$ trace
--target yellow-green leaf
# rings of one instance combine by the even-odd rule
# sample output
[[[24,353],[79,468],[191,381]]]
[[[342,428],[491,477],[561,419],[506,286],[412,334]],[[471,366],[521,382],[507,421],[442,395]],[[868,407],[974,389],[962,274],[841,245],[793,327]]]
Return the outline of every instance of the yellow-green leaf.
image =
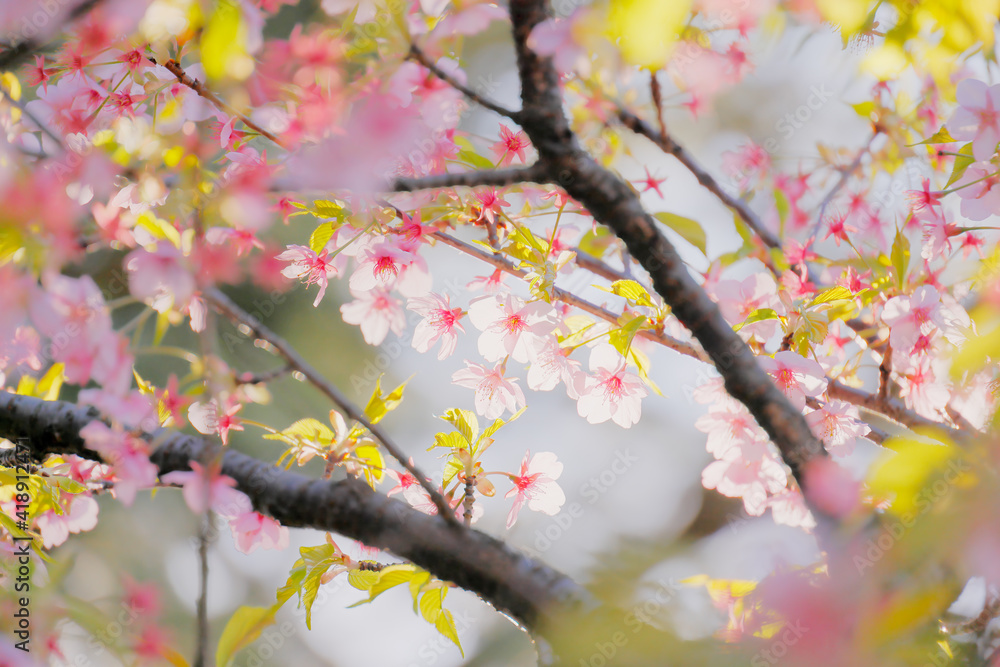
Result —
[[[377,423],[389,412],[395,409],[401,403],[403,392],[407,383],[408,382],[404,382],[387,394],[382,395],[380,383],[382,376],[377,377],[375,389],[364,411],[366,415],[373,424]]]
[[[897,286],[901,289],[903,288],[910,259],[910,243],[906,236],[898,229],[891,249],[890,258],[896,277]]]
[[[918,439],[911,437],[892,437],[883,443],[889,451],[873,464],[868,475],[868,489],[876,498],[891,501],[889,511],[901,516],[925,510],[929,507],[928,486],[935,476],[950,470],[959,475],[951,481],[964,484],[967,480],[968,466],[960,457],[958,450],[951,444]]]
[[[611,0],[605,31],[611,42],[618,45],[625,60],[632,65],[655,68],[665,67],[680,32],[686,23],[692,4],[691,0]]]
[[[622,297],[639,306],[655,307],[648,292],[641,284],[633,280],[619,280],[612,283],[611,287],[607,291],[618,296]]]
[[[310,237],[309,246],[312,251],[318,254],[323,250],[332,237],[335,230],[334,224],[330,222],[324,222],[314,229]]]
[[[215,659],[216,665],[223,667],[230,664],[238,651],[247,646],[258,638],[264,629],[275,622],[276,607],[261,607],[243,606],[236,610],[224,629],[220,638]]]
[[[972,142],[966,144],[959,149],[959,156],[955,157],[952,172],[946,185],[946,189],[949,188],[960,179],[961,179],[967,169],[975,160],[973,156]]]
[[[468,410],[452,408],[447,411],[441,418],[454,426],[465,438],[467,442],[472,443],[476,441],[478,437],[479,427],[476,414]]]
[[[247,29],[239,4],[233,0],[219,0],[213,13],[209,19],[201,38],[201,50],[202,64],[207,77],[211,80],[230,78],[242,81],[249,77],[253,70],[254,64],[246,49]]]
[[[633,318],[619,328],[612,331],[609,335],[609,341],[622,356],[626,357],[631,346],[632,341],[637,333],[647,323],[647,317],[640,315]]]
[[[706,254],[707,242],[705,231],[697,221],[675,214],[667,212],[654,213],[655,218],[678,234],[686,241],[698,249],[704,254]]]

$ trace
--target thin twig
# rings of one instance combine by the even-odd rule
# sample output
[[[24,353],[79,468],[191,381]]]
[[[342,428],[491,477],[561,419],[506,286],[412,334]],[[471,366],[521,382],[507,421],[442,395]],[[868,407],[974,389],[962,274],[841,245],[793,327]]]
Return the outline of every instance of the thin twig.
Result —
[[[881,405],[885,405],[889,396],[889,391],[891,384],[891,373],[892,351],[891,345],[887,345],[886,349],[879,367],[879,386],[876,398],[877,402]]]
[[[179,82],[196,92],[200,96],[207,100],[221,111],[237,118],[246,126],[283,148],[287,148],[283,142],[274,134],[264,129],[245,115],[236,110],[223,101],[199,81],[188,76],[178,62],[172,59],[164,63],[164,67],[176,77]]]
[[[391,186],[391,190],[397,192],[409,192],[421,190],[454,187],[467,187],[490,186],[504,187],[517,183],[537,183],[542,184],[550,182],[547,171],[538,164],[524,167],[431,175],[420,178],[398,178]]]
[[[342,392],[315,369],[287,342],[245,311],[218,289],[212,288],[205,293],[206,299],[217,309],[235,323],[246,326],[259,338],[267,341],[288,364],[292,368],[301,373],[318,389],[342,410],[346,415],[366,428],[384,447],[418,482],[427,492],[444,519],[456,527],[461,525],[445,499],[416,466],[409,462],[407,457],[384,431],[365,416],[364,412],[352,403]]]
[[[652,101],[656,110],[656,115],[661,139],[667,137],[667,132],[665,123],[662,99],[662,92],[660,84],[657,77],[657,70],[651,70],[651,80],[650,84]]]
[[[413,60],[427,69],[440,79],[461,93],[467,98],[485,108],[495,112],[520,124],[521,112],[508,109],[488,99],[462,83],[439,67],[415,44],[411,44],[408,58]]]
[[[624,108],[619,108],[618,117],[625,127],[651,140],[665,152],[673,156],[694,175],[698,182],[738,215],[767,248],[781,249],[781,241],[767,229],[763,222],[746,202],[727,193],[716,179],[697,162],[691,154],[664,131],[660,134],[638,116]],[[772,273],[780,276],[780,272],[775,265],[769,253],[764,250],[762,260]]]
[[[827,208],[840,191],[847,183],[850,178],[860,165],[865,155],[870,151],[873,141],[881,133],[877,128],[864,146],[848,166],[840,169],[840,176],[838,180],[828,193],[824,197],[819,206],[816,221],[811,238],[813,239],[817,238],[822,225],[824,216]]]
[[[66,151],[63,139],[44,123],[34,115],[31,111],[27,109],[26,105],[17,100],[14,100],[11,96],[0,88],[0,93],[11,105],[20,110],[23,115],[33,122],[40,131],[49,137],[59,146],[60,150]],[[43,153],[33,156],[45,158],[50,157],[48,154]]]
[[[202,518],[198,539],[199,583],[199,593],[197,601],[196,622],[196,650],[193,662],[193,667],[204,667],[210,664],[208,660],[209,642],[209,625],[207,611],[208,573],[208,549],[211,533],[212,513],[210,509]]]
[[[0,72],[12,70],[18,66],[21,62],[38,51],[42,50],[48,44],[32,38],[28,38],[12,45],[0,54]],[[100,4],[102,0],[85,0],[67,12],[65,23],[71,23],[87,14]]]
[[[431,236],[462,252],[480,259],[509,274],[522,279],[526,278],[526,272],[517,268],[508,260],[502,256],[490,253],[442,232],[432,232]],[[704,352],[695,346],[677,339],[658,331],[645,329],[638,332],[637,337],[649,340],[687,356],[710,364],[710,359]],[[552,293],[553,298],[568,304],[617,326],[620,315],[592,303],[562,288],[554,287]]]

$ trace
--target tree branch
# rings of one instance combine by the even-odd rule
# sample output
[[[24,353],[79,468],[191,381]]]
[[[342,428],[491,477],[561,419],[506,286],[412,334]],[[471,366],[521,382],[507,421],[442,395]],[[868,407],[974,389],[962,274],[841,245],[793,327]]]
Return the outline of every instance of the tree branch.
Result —
[[[503,542],[476,530],[455,530],[440,516],[430,516],[376,492],[360,480],[349,478],[339,481],[313,480],[227,448],[223,454],[222,473],[236,480],[238,489],[249,497],[255,509],[289,527],[305,527],[335,532],[394,553],[465,589],[476,592],[497,609],[511,615],[531,630],[544,631],[562,627],[561,614],[577,615],[593,611],[598,605],[590,594],[566,576],[506,546]],[[97,417],[96,410],[68,403],[0,392],[0,436],[9,439],[27,438],[33,454],[39,458],[51,453],[75,454],[95,459],[78,432]],[[199,461],[211,443],[204,438],[163,429],[143,436],[148,442],[161,443],[151,456],[161,476],[173,471],[189,471],[191,461]]]
[[[511,275],[522,279],[526,279],[526,272],[514,267],[510,261],[499,255],[491,254],[442,232],[433,232],[433,237],[462,252],[480,259]],[[711,362],[706,354],[695,346],[660,332],[646,329],[638,332],[637,337],[653,341],[667,348],[704,362]],[[620,316],[559,287],[553,287],[552,297],[617,326]]]
[[[726,390],[746,407],[775,443],[799,484],[803,486],[803,465],[812,459],[826,455],[821,443],[811,432],[804,418],[757,363],[753,353],[723,318],[717,306],[694,280],[672,246],[658,230],[654,220],[644,211],[638,198],[626,183],[600,165],[581,148],[563,111],[557,75],[550,58],[540,58],[527,45],[533,27],[547,18],[547,3],[543,0],[511,0],[510,9],[522,89],[522,126],[539,153],[540,161],[548,166],[560,185],[591,212],[597,221],[611,228],[650,275],[656,290],[672,308],[673,312],[701,344],[723,376]],[[758,225],[762,237],[778,242]],[[812,508],[818,519],[824,515]]]
[[[412,475],[430,496],[435,505],[448,523],[456,527],[461,525],[448,504],[441,494],[418,468],[410,462],[404,453],[382,429],[368,420],[363,411],[353,404],[340,390],[317,371],[287,342],[241,308],[218,289],[213,288],[205,292],[205,299],[236,324],[248,327],[255,335],[271,344],[280,356],[284,358],[290,368],[300,372],[318,389],[342,410],[346,415],[366,428],[400,464]]]
[[[699,183],[735,212],[768,248],[781,249],[780,239],[767,229],[763,222],[746,202],[727,193],[713,176],[698,164],[694,157],[665,132],[661,135],[648,124],[636,115],[621,107],[618,111],[618,117],[625,126],[636,133],[646,137],[667,153],[673,156],[696,177]],[[766,263],[770,262],[769,268],[773,268],[773,262],[768,255]]]
[[[207,100],[214,106],[221,111],[239,119],[244,125],[270,140],[281,148],[288,148],[277,136],[261,127],[244,114],[233,108],[223,101],[199,81],[191,78],[183,69],[177,61],[170,59],[163,66],[175,76],[180,83],[188,87]]]
[[[437,77],[461,93],[470,100],[485,108],[519,123],[520,112],[508,109],[488,99],[462,83],[439,67],[414,43],[411,43],[410,50],[407,57],[422,65]]]
[[[527,167],[487,170],[480,170],[458,173],[451,173],[431,175],[420,178],[400,178],[391,184],[391,190],[397,192],[409,192],[421,190],[463,186],[467,187],[490,186],[504,187],[517,183],[537,183],[542,184],[550,182],[547,170],[542,165],[536,164]]]

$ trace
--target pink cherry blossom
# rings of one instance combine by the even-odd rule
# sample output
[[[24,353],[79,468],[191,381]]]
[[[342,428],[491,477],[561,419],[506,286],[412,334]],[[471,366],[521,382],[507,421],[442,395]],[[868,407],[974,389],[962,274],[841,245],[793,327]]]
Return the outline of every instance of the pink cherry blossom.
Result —
[[[708,489],[715,489],[726,496],[743,498],[745,511],[752,516],[761,516],[768,506],[768,496],[778,493],[786,488],[787,480],[784,466],[771,455],[763,457],[755,461],[745,461],[739,448],[730,448],[721,459],[709,464],[702,473],[702,485]]]
[[[188,409],[188,418],[193,427],[200,432],[207,435],[219,435],[224,445],[228,445],[229,430],[244,430],[241,420],[234,415],[242,408],[242,404],[231,400],[224,411],[219,405],[218,401],[214,398],[206,402],[195,402]]]
[[[517,378],[504,378],[504,363],[498,363],[492,370],[480,365],[466,361],[467,368],[456,371],[452,377],[453,383],[459,386],[475,389],[475,409],[478,414],[489,419],[499,418],[506,410],[514,414],[525,403],[525,399],[522,391],[517,383]]]
[[[523,363],[528,362],[532,350],[542,345],[542,339],[553,331],[556,325],[555,314],[551,305],[539,300],[526,304],[515,296],[501,297],[486,297],[473,301],[469,308],[469,319],[482,333],[478,340],[478,350],[487,361],[496,362],[508,355]]]
[[[554,389],[560,381],[565,384],[567,393],[570,398],[577,400],[586,380],[586,375],[580,367],[580,362],[572,359],[567,356],[572,350],[568,348],[562,348],[553,337],[545,337],[541,347],[531,348],[530,359],[531,364],[527,374],[527,383],[530,388],[536,391],[549,391]]]
[[[485,189],[479,189],[474,192],[474,197],[478,202],[478,206],[480,210],[479,214],[475,221],[480,223],[485,219],[491,224],[495,224],[503,215],[502,208],[510,206],[510,203],[503,199],[503,193],[492,187]]]
[[[101,413],[130,428],[141,428],[147,431],[153,431],[159,425],[156,415],[155,407],[148,396],[136,390],[131,391],[121,394],[101,389],[87,389],[79,391],[78,402],[95,406]]]
[[[555,480],[559,478],[563,470],[563,465],[552,452],[542,452],[531,457],[529,462],[530,450],[522,460],[519,475],[511,478],[515,485],[505,496],[505,498],[516,497],[507,518],[506,526],[509,530],[514,524],[521,508],[527,502],[529,509],[553,516],[558,514],[566,499],[562,490]]]
[[[166,241],[159,241],[152,252],[141,247],[128,254],[123,263],[129,274],[129,287],[133,296],[148,303],[157,312],[163,313],[172,309],[179,310],[186,308],[196,288],[195,278],[184,262],[184,256],[177,247]]]
[[[223,517],[232,518],[251,511],[252,507],[248,496],[235,489],[236,481],[231,477],[220,474],[218,463],[206,469],[196,461],[190,461],[191,471],[174,471],[160,477],[164,484],[183,485],[183,495],[186,503],[193,513],[200,514],[210,509]]]
[[[816,522],[806,505],[804,495],[797,489],[788,488],[768,498],[768,506],[771,510],[773,519],[775,523],[803,529],[809,531],[816,526]]]
[[[418,255],[408,251],[389,241],[384,241],[362,251],[358,258],[358,264],[348,283],[352,292],[370,290],[377,287],[388,289],[395,287],[403,296],[416,297],[426,294],[431,288],[431,277],[427,270],[426,262]]]
[[[1000,140],[1000,85],[987,86],[984,82],[974,79],[965,79],[957,85],[956,98],[959,106],[946,124],[948,132],[955,140],[972,141],[974,158],[979,161],[989,160],[993,155]]]
[[[68,504],[59,515],[54,509],[47,510],[36,517],[35,521],[42,538],[45,548],[52,548],[65,542],[69,535],[91,530],[96,526],[98,518],[98,504],[93,498],[87,495],[79,494],[70,497]]]
[[[512,164],[515,156],[522,165],[526,162],[525,152],[526,148],[530,147],[530,142],[523,131],[512,132],[506,125],[500,124],[500,140],[495,143],[491,146],[491,150],[499,161],[499,166],[508,166]]]
[[[454,353],[457,342],[457,332],[465,332],[460,320],[463,314],[460,308],[450,308],[449,296],[431,293],[426,296],[408,299],[407,308],[419,314],[424,318],[415,326],[412,343],[413,348],[425,354],[438,340],[442,341],[437,359],[442,360]]]
[[[270,549],[281,550],[287,548],[289,544],[289,533],[288,529],[275,520],[253,511],[247,512],[233,517],[230,522],[230,526],[238,551],[248,555],[258,548],[266,550]]]
[[[648,395],[648,390],[639,377],[626,369],[625,359],[609,344],[596,345],[592,350],[589,363],[591,375],[587,377],[577,403],[578,414],[592,424],[602,423],[610,419],[623,428],[628,428],[639,420],[641,413],[641,399]]]
[[[791,350],[777,352],[773,357],[759,357],[758,362],[763,369],[772,375],[777,385],[795,406],[801,410],[805,407],[805,397],[818,397],[826,390],[827,382],[822,367],[816,362],[810,359],[806,359]]]
[[[695,427],[708,435],[705,448],[717,458],[722,458],[730,448],[739,447],[745,443],[753,441],[767,441],[766,435],[746,409],[740,404],[727,396],[721,401],[713,404],[710,410],[696,420]]]
[[[298,245],[290,245],[287,250],[276,257],[276,259],[292,263],[282,271],[282,275],[291,279],[304,279],[307,285],[312,284],[318,284],[320,288],[313,305],[317,306],[324,296],[330,277],[339,275],[346,264],[346,257],[339,255],[329,257],[327,249],[323,249],[318,254],[307,247]]]
[[[385,289],[377,288],[365,291],[350,290],[355,300],[340,307],[343,320],[348,323],[359,325],[365,341],[370,345],[379,345],[384,341],[390,330],[400,336],[406,327],[405,311],[402,306],[402,302]]]
[[[148,444],[117,428],[112,429],[102,422],[95,420],[86,425],[80,432],[87,448],[97,451],[105,461],[112,465],[115,479],[114,496],[126,505],[131,505],[139,488],[151,488],[156,482],[158,469],[149,459],[150,448]]]
[[[941,419],[950,398],[950,392],[946,384],[938,378],[932,366],[931,360],[925,356],[921,358],[907,357],[899,354],[902,359],[897,361],[894,353],[894,366],[897,370],[897,379],[900,395],[907,407],[930,419]]]
[[[857,440],[870,433],[871,429],[860,420],[860,414],[857,407],[841,400],[832,400],[827,403],[817,410],[813,411],[806,415],[806,420],[815,435],[821,439],[830,453],[839,456],[847,456],[852,452]]]
[[[890,299],[883,308],[882,321],[890,327],[890,342],[894,350],[907,354],[912,351],[921,335],[929,336],[939,331],[945,324],[941,314],[940,293],[932,286],[925,285],[917,288],[911,296],[900,296]]]
[[[717,301],[724,317],[733,325],[742,323],[754,311],[762,309],[771,309],[780,315],[784,313],[785,309],[777,295],[777,286],[773,279],[764,272],[757,272],[741,280],[725,279],[706,287],[710,293]],[[755,337],[762,342],[766,342],[777,334],[780,326],[779,321],[774,319],[765,319],[740,328],[740,336],[746,338]]]
[[[509,290],[503,281],[505,275],[500,269],[496,269],[490,276],[481,276],[472,281],[468,285],[468,289],[472,291],[482,290],[487,295],[495,295],[508,292]]]
[[[993,215],[1000,214],[1000,175],[996,166],[991,162],[977,162],[968,167],[962,177],[954,186],[961,201],[960,209],[962,216],[974,221],[982,221]]]

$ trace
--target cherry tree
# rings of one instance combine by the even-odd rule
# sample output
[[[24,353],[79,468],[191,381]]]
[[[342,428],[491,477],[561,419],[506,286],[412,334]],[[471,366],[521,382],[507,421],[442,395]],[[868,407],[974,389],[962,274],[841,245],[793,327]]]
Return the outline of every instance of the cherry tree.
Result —
[[[0,113],[6,139],[0,147],[0,433],[2,449],[3,664],[92,664],[70,637],[82,630],[123,664],[264,664],[256,649],[292,607],[314,633],[313,606],[327,588],[346,583],[367,604],[393,588],[412,597],[412,608],[462,657],[466,632],[449,608],[448,592],[464,589],[516,622],[532,640],[539,664],[1000,664],[1000,544],[995,427],[1000,310],[992,216],[1000,212],[1000,87],[992,82],[999,0],[836,2],[829,0],[508,0],[329,0],[300,6],[292,0],[72,0],[0,4]],[[622,440],[671,393],[684,391],[702,408],[691,418],[711,458],[701,474],[702,487],[728,499],[738,523],[765,521],[793,528],[815,547],[807,561],[784,560],[759,579],[720,578],[701,572],[650,593],[637,576],[689,544],[641,555],[646,565],[583,583],[504,539],[527,513],[572,517],[560,479],[576,462],[510,426],[555,391],[569,408],[547,419],[613,428]],[[108,605],[75,597],[63,545],[96,528],[109,508],[175,494],[198,520],[199,585],[194,628],[170,627],[155,586],[123,574],[120,603],[135,613],[110,642]],[[776,137],[747,137],[735,149],[697,156],[672,127],[708,116],[756,72],[769,40],[804,43],[835,34],[850,52],[850,94],[818,88],[774,126],[787,139],[824,104],[847,106],[864,132],[816,142],[807,157],[785,155]],[[319,369],[333,345],[320,338],[298,347],[281,335],[275,304],[307,292],[322,332],[336,316],[374,348],[400,339],[438,365],[461,401],[412,425],[392,424],[408,395],[438,391],[419,375],[394,387],[391,373],[341,387]],[[230,539],[248,560],[278,551],[287,573],[269,605],[240,607],[221,623],[208,614],[211,543]],[[701,596],[719,620],[710,636],[689,637],[653,612],[667,608],[679,589]],[[473,76],[469,53],[500,34],[516,62],[517,100],[499,100],[501,71]],[[311,386],[328,405],[264,422],[258,410],[291,379]],[[714,203],[715,217],[681,214],[655,153]],[[698,387],[668,386],[658,373],[685,357],[702,368]],[[270,458],[239,451],[243,436],[268,443]],[[315,544],[290,548],[296,529],[321,531]],[[444,284],[459,257],[479,269]],[[151,375],[141,363],[152,354],[172,360]],[[254,364],[232,349],[253,339]],[[246,304],[247,283],[269,298]]]

